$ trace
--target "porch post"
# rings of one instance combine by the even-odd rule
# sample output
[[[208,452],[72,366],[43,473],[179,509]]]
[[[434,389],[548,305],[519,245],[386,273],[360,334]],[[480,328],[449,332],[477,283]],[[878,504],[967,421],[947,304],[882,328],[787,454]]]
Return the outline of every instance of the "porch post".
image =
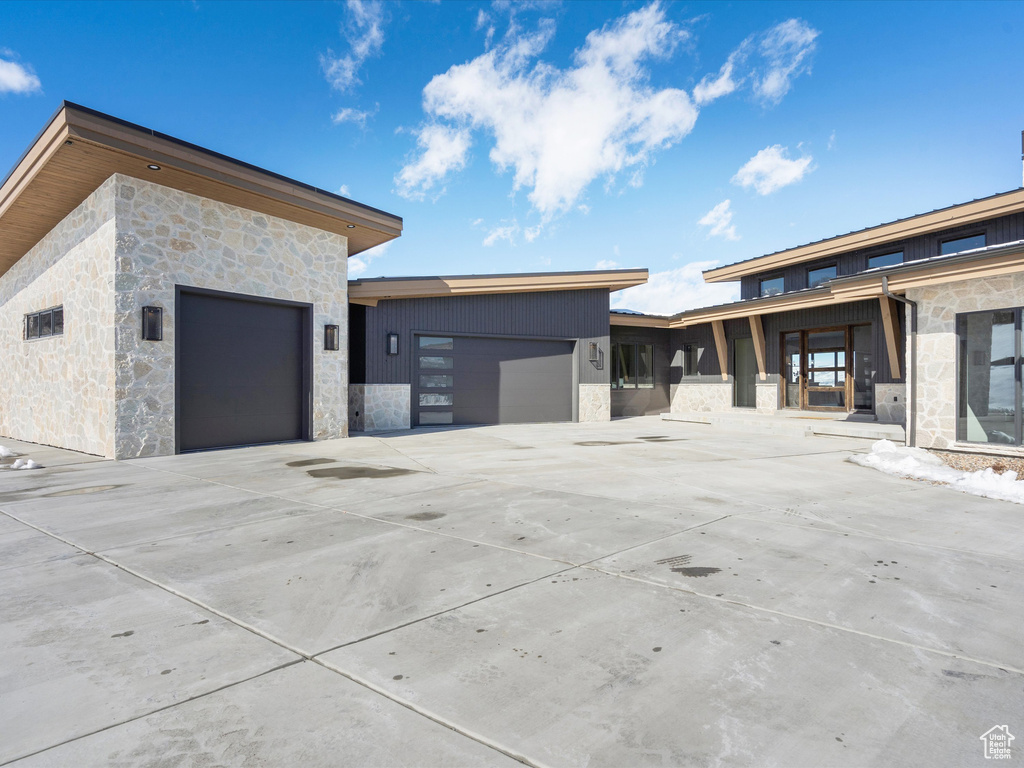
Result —
[[[766,344],[763,329],[759,315],[750,315],[749,322],[753,339],[760,380],[765,381],[767,377],[766,366]]]
[[[712,321],[712,326],[721,373],[721,377],[723,381],[728,381],[728,362],[727,345],[723,320]]]
[[[898,320],[898,314],[895,302],[886,295],[879,296],[883,328],[885,335],[891,372],[894,379],[902,379],[900,358],[901,348],[901,337]]]

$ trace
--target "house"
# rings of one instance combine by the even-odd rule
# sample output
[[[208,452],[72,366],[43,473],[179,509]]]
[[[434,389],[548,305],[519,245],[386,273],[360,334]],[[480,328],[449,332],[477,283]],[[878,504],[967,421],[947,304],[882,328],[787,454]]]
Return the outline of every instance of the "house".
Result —
[[[629,317],[619,321],[668,335],[672,356],[671,413],[749,409],[768,414],[783,410],[866,415],[883,422],[906,423],[908,444],[926,448],[1006,451],[1021,446],[1021,309],[1024,305],[1024,188],[1003,193],[709,270],[703,274],[707,282],[739,281],[741,301],[687,311],[667,318]]]
[[[0,186],[0,435],[120,459],[252,444],[345,437],[351,429],[396,429],[414,425],[609,419],[608,324],[610,291],[646,282],[647,270],[385,279],[348,281],[347,258],[402,235],[400,217],[66,101]]]

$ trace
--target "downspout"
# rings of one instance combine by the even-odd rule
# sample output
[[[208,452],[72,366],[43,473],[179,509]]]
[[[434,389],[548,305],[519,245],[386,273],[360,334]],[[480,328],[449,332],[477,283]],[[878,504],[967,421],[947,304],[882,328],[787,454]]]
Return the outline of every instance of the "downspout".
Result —
[[[909,306],[911,311],[910,354],[907,375],[907,386],[911,400],[907,418],[907,446],[916,448],[917,404],[917,346],[918,312],[917,303],[908,299],[904,296],[895,295],[889,291],[887,276],[882,276],[882,292],[886,297]]]

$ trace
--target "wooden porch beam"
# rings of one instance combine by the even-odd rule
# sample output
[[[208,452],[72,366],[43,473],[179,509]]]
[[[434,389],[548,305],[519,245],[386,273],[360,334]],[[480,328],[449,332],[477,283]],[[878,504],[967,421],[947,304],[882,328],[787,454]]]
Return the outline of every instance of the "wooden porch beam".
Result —
[[[716,349],[721,371],[721,377],[723,381],[728,381],[728,359],[726,338],[723,321],[717,320],[711,322],[714,335]]]
[[[766,364],[766,344],[763,329],[759,315],[752,315],[748,318],[752,334],[760,381],[765,381],[767,377]]]
[[[896,302],[883,295],[879,297],[881,309],[882,323],[886,341],[891,373],[894,379],[901,379],[901,357],[902,337],[899,326],[899,317]]]

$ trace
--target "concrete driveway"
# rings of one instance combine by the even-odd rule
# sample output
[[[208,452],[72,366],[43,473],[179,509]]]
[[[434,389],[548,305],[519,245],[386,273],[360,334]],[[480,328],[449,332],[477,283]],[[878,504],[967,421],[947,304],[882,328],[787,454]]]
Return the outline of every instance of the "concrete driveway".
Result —
[[[0,440],[47,466],[41,470],[0,472],[0,763],[29,765],[506,766],[844,765],[983,765],[982,733],[1002,724],[1024,741],[1024,509],[882,474],[845,461],[869,443],[850,439],[753,436],[642,417],[605,424],[528,425],[414,432],[119,462]]]

